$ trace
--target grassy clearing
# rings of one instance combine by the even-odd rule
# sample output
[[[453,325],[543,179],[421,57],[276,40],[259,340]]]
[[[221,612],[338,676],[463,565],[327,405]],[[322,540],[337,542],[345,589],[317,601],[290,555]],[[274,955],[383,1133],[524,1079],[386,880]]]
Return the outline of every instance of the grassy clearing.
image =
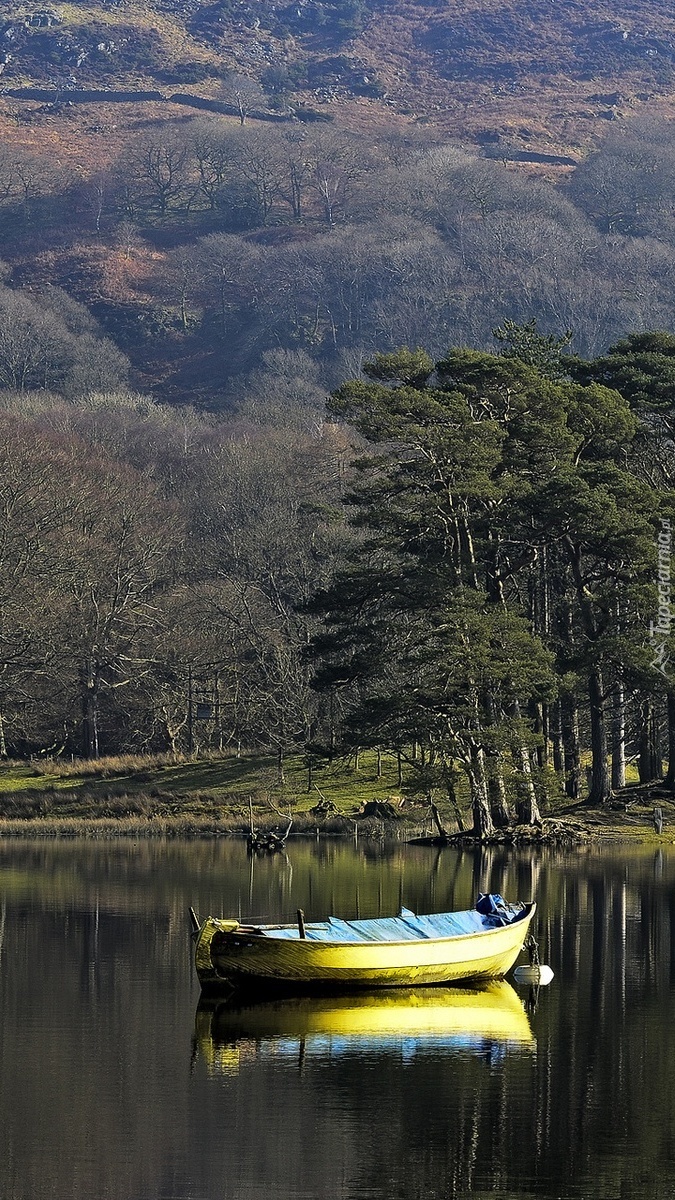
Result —
[[[272,757],[258,754],[233,755],[223,754],[190,759],[166,755],[109,757],[88,761],[51,760],[27,763],[10,762],[0,765],[0,804],[7,793],[72,791],[84,788],[94,796],[116,786],[123,786],[131,792],[144,791],[151,786],[173,794],[203,793],[235,802],[253,796],[255,804],[272,798],[307,810],[323,795],[337,805],[358,805],[366,799],[383,799],[399,791],[396,759],[382,755],[382,774],[378,780],[376,755],[361,754],[359,769],[341,759],[320,769],[314,768],[311,787],[303,755],[288,756],[284,764],[284,781],[280,782],[276,762]]]
[[[180,823],[183,833],[198,834],[202,832],[228,833],[249,828],[251,806],[256,827],[275,826],[293,815],[294,828],[314,829],[318,819],[324,829],[332,820],[345,831],[351,828],[351,818],[367,801],[393,801],[398,811],[401,801],[396,760],[382,755],[381,775],[378,779],[376,755],[362,755],[359,767],[341,761],[314,771],[311,785],[303,755],[291,756],[284,765],[284,780],[280,782],[276,762],[268,756],[251,754],[237,758],[234,754],[179,761],[169,756],[104,758],[93,762],[6,763],[0,766],[0,814],[3,824],[28,821],[39,822],[113,820],[121,833],[121,824],[169,821],[175,830]],[[417,823],[426,821],[426,804],[408,798],[400,812]],[[317,815],[310,811],[318,804],[327,806],[331,812]]]

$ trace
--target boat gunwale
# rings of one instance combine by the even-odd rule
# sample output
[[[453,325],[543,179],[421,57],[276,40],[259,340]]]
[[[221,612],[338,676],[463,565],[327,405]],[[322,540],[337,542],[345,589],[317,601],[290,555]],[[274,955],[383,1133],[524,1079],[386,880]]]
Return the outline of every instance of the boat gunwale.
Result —
[[[529,902],[513,919],[504,925],[497,925],[478,930],[439,937],[425,937],[401,939],[385,939],[378,941],[367,939],[360,941],[331,941],[327,939],[275,937],[266,933],[267,929],[291,929],[298,928],[291,923],[269,926],[238,927],[228,930],[215,930],[228,940],[247,940],[251,937],[256,937],[274,944],[293,945],[302,945],[307,948],[322,947],[347,947],[354,948],[360,946],[412,946],[417,944],[426,945],[453,942],[478,938],[512,929],[536,910],[536,902]],[[218,918],[208,918],[218,925]],[[470,913],[476,910],[463,910]]]

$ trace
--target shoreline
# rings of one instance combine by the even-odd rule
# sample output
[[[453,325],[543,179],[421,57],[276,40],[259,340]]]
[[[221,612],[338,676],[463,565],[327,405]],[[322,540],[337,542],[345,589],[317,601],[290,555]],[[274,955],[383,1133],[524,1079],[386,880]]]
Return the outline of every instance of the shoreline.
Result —
[[[521,847],[571,849],[594,844],[634,844],[675,845],[675,809],[667,814],[661,833],[656,832],[650,814],[620,814],[615,811],[584,808],[568,815],[545,817],[542,827],[516,826],[496,831],[493,836],[482,841],[468,832],[449,832],[446,837],[428,832],[417,822],[404,819],[386,820],[369,817],[333,816],[329,820],[318,822],[300,814],[284,842],[275,852],[283,854],[294,842],[327,840],[354,843],[393,843],[442,848],[470,849],[495,846],[517,849]],[[236,816],[156,815],[149,816],[64,816],[0,817],[0,841],[59,840],[217,840],[221,839],[246,841],[250,833],[249,823]],[[255,824],[258,834],[281,833],[279,820],[266,820]],[[265,857],[275,857],[268,852],[255,851]]]
[[[675,796],[658,781],[650,784],[631,783],[600,809],[559,796],[542,807],[542,827],[512,825],[483,840],[459,831],[454,811],[438,795],[436,816],[426,797],[419,794],[413,774],[401,779],[394,757],[364,753],[359,767],[344,758],[308,773],[305,756],[288,756],[281,780],[274,760],[265,755],[215,755],[190,759],[167,756],[126,756],[88,761],[29,763],[9,760],[0,766],[0,840],[222,839],[246,840],[253,831],[261,840],[257,853],[266,853],[265,838],[276,845],[301,839],[466,847],[486,846],[570,848],[584,844],[641,843],[660,845],[675,843]],[[468,797],[462,800],[464,822],[469,824]]]

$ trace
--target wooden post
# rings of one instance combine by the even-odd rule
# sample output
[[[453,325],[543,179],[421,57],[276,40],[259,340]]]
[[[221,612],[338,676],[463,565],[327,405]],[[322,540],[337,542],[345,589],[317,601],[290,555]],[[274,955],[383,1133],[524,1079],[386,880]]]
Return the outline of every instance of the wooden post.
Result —
[[[655,830],[659,836],[662,832],[663,826],[663,813],[661,807],[654,807],[653,820]]]
[[[304,914],[303,910],[299,909],[297,911],[297,919],[299,931],[299,938],[303,940],[306,939],[305,925],[304,922]]]

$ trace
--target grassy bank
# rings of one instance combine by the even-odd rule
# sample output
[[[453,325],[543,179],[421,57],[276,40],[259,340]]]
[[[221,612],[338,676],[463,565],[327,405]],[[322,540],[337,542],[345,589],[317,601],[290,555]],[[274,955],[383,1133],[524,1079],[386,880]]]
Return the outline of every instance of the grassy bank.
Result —
[[[408,770],[399,781],[397,760],[389,755],[361,754],[359,762],[340,760],[309,771],[304,755],[288,757],[280,780],[277,762],[269,756],[251,754],[177,760],[170,756],[105,758],[95,761],[6,762],[0,766],[0,837],[203,837],[245,836],[252,820],[256,829],[284,831],[292,817],[292,836],[390,837],[407,838],[435,833],[425,796],[415,789],[415,776]],[[584,805],[556,804],[545,816],[545,830],[565,829],[580,839],[675,842],[675,802],[660,790],[632,785],[611,805],[596,811]],[[441,796],[434,797],[449,833],[457,829],[454,816]],[[663,830],[657,834],[653,821],[655,805],[663,811]]]
[[[280,780],[277,761],[265,755],[217,756],[196,760],[167,757],[120,757],[87,762],[9,762],[0,766],[0,836],[170,836],[187,837],[244,835],[250,829],[251,815],[256,829],[284,829],[292,817],[294,834],[316,835],[316,829],[334,835],[353,836],[356,825],[366,835],[382,830],[382,820],[364,815],[363,808],[376,802],[390,811],[387,824],[420,834],[431,831],[424,798],[401,794],[396,760],[383,754],[379,764],[374,754],[361,756],[358,764],[342,761],[309,771],[304,755],[288,757]]]

